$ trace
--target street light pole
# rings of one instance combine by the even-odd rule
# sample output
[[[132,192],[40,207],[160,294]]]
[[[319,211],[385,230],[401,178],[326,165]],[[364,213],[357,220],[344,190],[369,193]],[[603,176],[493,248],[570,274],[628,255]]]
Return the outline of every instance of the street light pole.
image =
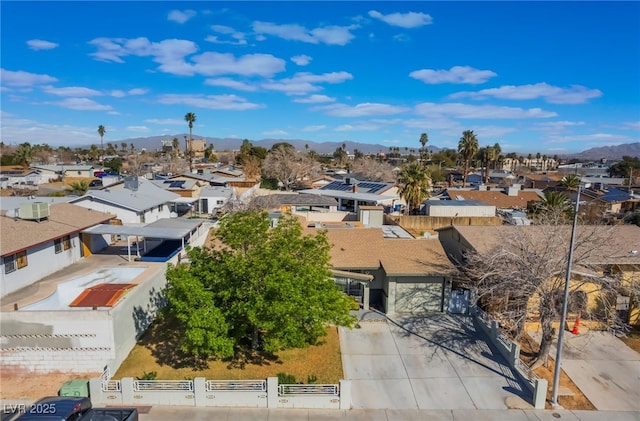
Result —
[[[557,345],[554,374],[553,383],[553,390],[551,403],[554,407],[558,405],[558,392],[561,367],[562,351],[565,328],[567,313],[570,285],[573,255],[574,249],[580,199],[582,184],[580,183],[577,189],[577,194],[570,240],[566,275],[561,315]]]

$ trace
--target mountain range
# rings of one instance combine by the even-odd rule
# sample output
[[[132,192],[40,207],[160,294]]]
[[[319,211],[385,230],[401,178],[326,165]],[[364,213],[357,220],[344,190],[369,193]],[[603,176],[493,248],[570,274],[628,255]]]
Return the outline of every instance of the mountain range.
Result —
[[[259,146],[269,149],[276,143],[285,142],[290,144],[299,150],[312,150],[320,154],[330,154],[345,144],[346,150],[352,153],[357,150],[367,154],[389,151],[389,146],[378,144],[369,144],[345,140],[319,143],[301,139],[273,139],[267,138],[250,142],[255,146]],[[564,159],[596,160],[604,159],[611,160],[619,160],[624,156],[640,157],[640,142],[592,148],[580,152],[568,154],[557,154]],[[185,146],[184,139],[188,138],[188,134],[183,133],[169,136],[157,136],[123,139],[117,142],[112,142],[117,146],[123,142],[134,144],[136,149],[156,150],[161,148],[162,140],[171,140],[175,138],[180,139],[181,147]],[[192,139],[205,139],[207,144],[213,144],[216,151],[233,150],[239,150],[243,140],[238,138],[225,138],[205,137],[193,134]],[[443,149],[427,143],[427,149],[433,152]],[[417,152],[421,146],[417,141],[416,146],[412,148]],[[400,153],[406,153],[406,148],[401,146]]]

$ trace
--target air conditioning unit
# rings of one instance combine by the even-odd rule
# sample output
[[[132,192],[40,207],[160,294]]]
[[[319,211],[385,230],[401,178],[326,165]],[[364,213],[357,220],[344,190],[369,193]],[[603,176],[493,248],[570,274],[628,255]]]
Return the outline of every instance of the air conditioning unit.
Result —
[[[36,202],[34,203],[29,203],[21,205],[19,209],[18,216],[20,219],[31,220],[39,220],[47,218],[50,214],[49,209],[49,204],[44,202]]]

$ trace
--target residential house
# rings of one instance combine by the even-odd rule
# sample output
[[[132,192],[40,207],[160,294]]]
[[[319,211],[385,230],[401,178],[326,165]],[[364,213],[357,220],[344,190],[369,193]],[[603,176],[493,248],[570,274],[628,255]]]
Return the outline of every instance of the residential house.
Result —
[[[523,210],[527,208],[529,202],[538,202],[542,200],[542,193],[537,190],[522,190],[520,184],[516,184],[503,188],[490,188],[486,186],[482,186],[478,189],[474,190],[455,188],[447,189],[445,195],[451,200],[469,200],[478,201],[491,206],[495,206],[496,210],[517,209]]]
[[[93,178],[95,173],[99,168],[93,165],[66,165],[59,164],[55,165],[35,165],[30,168],[40,171],[41,175],[50,179],[54,178],[63,177]]]
[[[233,188],[220,186],[205,186],[200,189],[199,197],[197,204],[196,212],[214,215],[219,211],[231,200],[235,197],[235,191]]]
[[[302,193],[279,193],[273,194],[257,196],[252,199],[251,204],[262,209],[279,211],[283,212],[300,213],[306,213],[304,214],[319,212],[323,213],[332,212],[336,212],[338,203],[334,198]]]
[[[109,214],[66,203],[49,204],[43,202],[29,201],[15,210],[4,211],[0,219],[0,254],[2,261],[2,271],[0,275],[0,297],[29,286],[43,277],[72,264],[107,245],[103,238],[99,236],[81,235],[83,230],[96,225],[108,223],[114,216]]]
[[[357,213],[359,206],[363,205],[368,206],[376,206],[381,205],[393,210],[397,203],[399,205],[406,203],[399,197],[397,186],[393,183],[366,181],[361,181],[346,175],[343,180],[336,180],[318,189],[308,189],[300,190],[299,193],[312,194],[333,198],[338,201],[338,210],[342,210]]]
[[[441,312],[447,310],[451,283],[450,277],[454,269],[437,238],[415,239],[408,235],[398,239],[398,234],[384,228],[348,228],[344,225],[340,228],[325,228],[329,225],[323,225],[329,242],[332,246],[330,252],[332,271],[336,283],[344,288],[346,292],[357,297],[365,309],[372,307],[377,308],[387,313],[410,313]],[[314,229],[307,228],[311,233]]]
[[[84,195],[77,198],[71,199],[70,203],[90,209],[115,215],[117,219],[123,223],[148,223],[171,217],[172,203],[180,202],[180,196],[159,187],[149,180],[137,177],[131,177],[120,183],[115,184],[101,190],[90,190]]]
[[[589,279],[602,277],[612,273],[619,273],[624,281],[616,301],[623,304],[619,310],[624,312],[623,319],[631,324],[640,325],[640,297],[634,295],[625,290],[625,286],[640,282],[640,227],[633,225],[601,226],[579,225],[576,236],[580,238],[582,234],[592,236],[591,241],[578,241],[573,256],[581,256],[581,264],[574,264],[572,272],[572,284],[586,291],[594,291],[593,284]],[[512,233],[520,233],[530,239],[526,244],[538,244],[541,250],[547,245],[543,237],[534,242],[536,236],[544,235],[539,225],[502,226],[448,226],[437,230],[440,241],[447,254],[453,261],[463,263],[466,259],[465,255],[470,252],[485,253],[504,243],[504,238]],[[567,225],[561,228],[567,241],[567,254],[571,228]],[[592,298],[591,305],[596,306],[596,300]]]

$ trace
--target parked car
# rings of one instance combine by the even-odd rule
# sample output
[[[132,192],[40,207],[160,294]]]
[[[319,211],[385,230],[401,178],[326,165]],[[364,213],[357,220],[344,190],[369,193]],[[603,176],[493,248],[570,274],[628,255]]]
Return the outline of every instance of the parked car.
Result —
[[[527,218],[525,212],[514,210],[504,212],[504,220],[506,224],[513,225],[531,225],[531,221]]]
[[[8,418],[12,421],[138,421],[138,412],[136,408],[93,408],[90,399],[86,397],[53,396],[43,398],[29,405],[20,406],[16,406],[15,410],[17,418]]]

